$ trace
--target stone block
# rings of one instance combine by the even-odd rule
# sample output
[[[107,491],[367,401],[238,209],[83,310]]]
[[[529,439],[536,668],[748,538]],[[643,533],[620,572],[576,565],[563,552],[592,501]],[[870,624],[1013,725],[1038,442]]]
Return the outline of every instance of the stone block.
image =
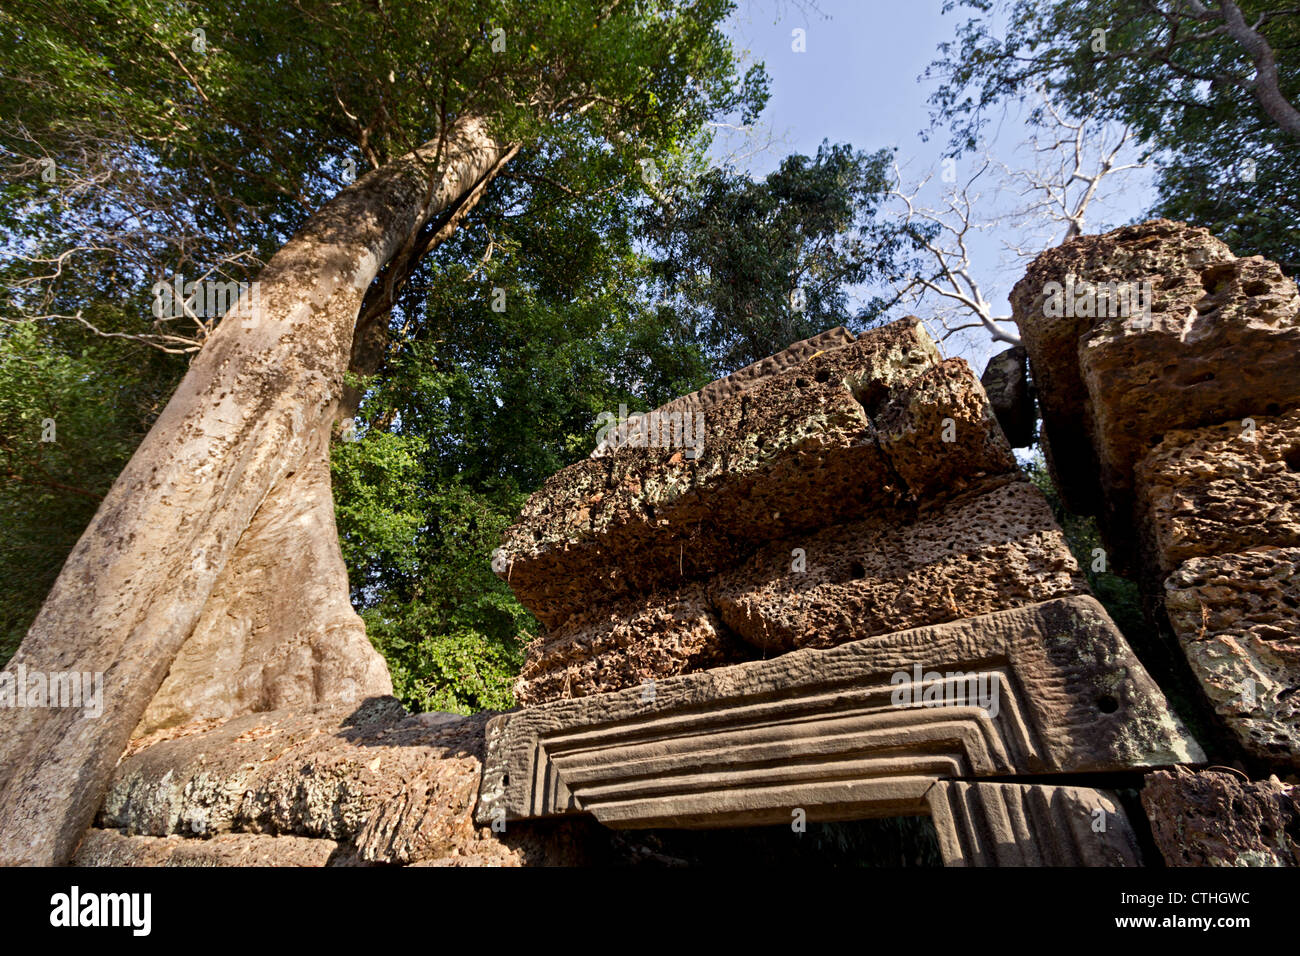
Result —
[[[894,471],[901,477],[911,501],[922,502],[940,500],[986,486],[993,480],[1017,471],[1018,467],[1005,436],[997,422],[984,391],[963,359],[948,359],[924,371],[904,388],[897,389],[874,405],[869,398],[863,403],[872,414],[880,445]]]
[[[1012,481],[992,491],[949,502],[914,515],[887,512],[765,546],[746,562],[717,576],[709,585],[709,596],[725,624],[748,642],[772,654],[804,647],[824,648],[870,636],[952,621],[1087,591],[1087,587],[1041,492],[1026,481]],[[791,558],[797,547],[804,551],[802,558]]]
[[[1300,547],[1260,549],[1186,561],[1165,583],[1165,603],[1170,622],[1192,669],[1213,706],[1247,752],[1270,763],[1300,768]]]
[[[1275,777],[1262,781],[1250,781],[1240,775],[1221,770],[1207,770],[1194,773],[1182,768],[1169,772],[1160,771],[1147,775],[1140,799],[1151,823],[1153,838],[1168,867],[1242,866],[1291,867],[1300,865],[1300,795],[1294,785],[1284,784]]]
[[[1039,256],[1012,292],[1013,313],[1028,352],[1051,445],[1056,466],[1054,475],[1072,509],[1097,513],[1101,499],[1121,498],[1131,491],[1134,465],[1169,431],[1271,413],[1300,404],[1300,298],[1295,285],[1276,265],[1258,257],[1240,259],[1206,231],[1162,219],[1070,241]],[[1100,469],[1065,467],[1077,458],[1071,446],[1092,447]],[[1129,300],[1128,291],[1149,290],[1149,308],[1119,309],[1111,304]],[[1100,286],[1109,292],[1104,298],[1088,292]],[[1059,302],[1067,314],[1053,314]]]
[[[674,399],[654,411],[662,413],[697,411],[715,405],[751,388],[761,381],[801,364],[811,357],[851,343],[856,339],[845,327],[839,326],[794,344],[779,352],[711,383],[693,393]],[[590,457],[604,457],[625,442],[626,436],[615,431],[597,446]]]
[[[212,728],[136,741],[116,769],[96,825],[125,830],[134,835],[204,837],[233,832],[262,832],[322,839],[349,845],[361,861],[399,863],[446,855],[452,849],[470,853],[483,838],[470,819],[478,784],[486,715],[448,721],[403,716],[395,701],[381,708],[372,702],[360,719],[335,712],[300,714],[270,712],[233,718]]]
[[[1023,346],[1014,346],[990,357],[980,380],[989,399],[990,405],[1010,444],[1013,448],[1028,447],[1034,443],[1037,417],[1033,393],[1028,378],[1027,354]]]
[[[1236,552],[1259,546],[1300,546],[1300,410],[1277,417],[1260,417],[1244,424],[1240,421],[1188,431],[1171,431],[1142,461],[1137,468],[1138,512],[1144,550],[1149,560],[1167,575],[1187,559]]]
[[[563,625],[531,643],[515,691],[516,702],[525,707],[553,700],[582,697],[750,659],[756,652],[729,632],[708,601],[703,585],[696,583],[669,594],[631,599],[570,617]]]
[[[83,840],[72,861],[73,866],[137,867],[141,866],[184,867],[264,866],[269,867],[327,867],[339,854],[339,845],[332,840],[302,837],[247,833],[223,833],[204,840],[182,836],[157,837],[130,835],[117,830],[92,828]]]
[[[553,476],[526,504],[518,524],[507,531],[502,545],[505,567],[501,573],[522,602],[550,629],[576,612],[635,595],[671,590],[729,567],[762,543],[923,498],[956,494],[1005,480],[1016,464],[974,377],[961,360],[940,361],[934,345],[917,322],[904,320],[864,334],[852,343],[817,355],[707,408],[704,448],[698,458],[687,457],[681,449],[621,447],[608,456],[582,461]]]

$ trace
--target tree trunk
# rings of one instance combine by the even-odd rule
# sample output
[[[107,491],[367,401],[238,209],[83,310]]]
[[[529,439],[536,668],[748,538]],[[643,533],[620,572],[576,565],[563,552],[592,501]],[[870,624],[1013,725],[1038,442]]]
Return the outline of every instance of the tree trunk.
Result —
[[[135,729],[205,707],[201,690],[188,704],[174,686],[149,708],[190,635],[195,641],[178,662],[191,672],[219,652],[227,655],[224,672],[248,679],[243,695],[220,705],[228,708],[338,699],[388,685],[370,648],[356,656],[365,635],[350,607],[328,492],[328,435],[340,396],[359,309],[372,280],[424,224],[482,181],[503,152],[479,121],[465,118],[452,125],[441,144],[432,143],[365,176],[326,205],[273,257],[259,276],[261,309],[253,321],[224,321],[195,360],[169,403],[108,494],[71,555],[9,668],[43,676],[74,671],[103,674],[103,716],[89,717],[79,708],[0,708],[0,864],[58,864],[68,860],[97,809],[113,767]],[[331,655],[348,657],[350,665],[324,676]],[[246,641],[238,656],[231,646]]]
[[[1224,0],[1219,15],[1226,27],[1227,32],[1248,54],[1256,71],[1256,75],[1250,87],[1262,109],[1278,126],[1296,139],[1300,139],[1300,112],[1289,102],[1281,91],[1279,73],[1274,51],[1263,35],[1247,23],[1239,6],[1231,0]]]
[[[276,485],[242,536],[222,572],[191,636],[185,642],[131,737],[196,721],[270,710],[308,710],[318,705],[357,705],[367,697],[392,694],[392,686],[386,663],[369,642],[362,622],[351,606],[346,568],[339,548],[330,483],[329,456],[329,423],[318,428],[303,464]]]

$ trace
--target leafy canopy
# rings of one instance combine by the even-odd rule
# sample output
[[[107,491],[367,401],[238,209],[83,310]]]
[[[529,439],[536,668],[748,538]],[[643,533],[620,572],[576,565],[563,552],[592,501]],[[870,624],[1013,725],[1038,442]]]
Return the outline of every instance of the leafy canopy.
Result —
[[[660,248],[654,270],[664,296],[713,362],[713,371],[720,375],[759,360],[796,341],[842,323],[860,328],[886,308],[877,298],[857,315],[849,315],[849,286],[898,278],[906,268],[904,237],[897,223],[879,214],[888,190],[889,149],[868,154],[844,145],[821,144],[815,156],[791,155],[761,181],[728,169],[711,169],[696,181],[687,201],[660,213],[651,226]]]
[[[955,39],[942,44],[926,76],[942,80],[931,100],[935,125],[950,128],[952,152],[974,149],[998,106],[1032,97],[1037,88],[1078,117],[1090,112],[1131,126],[1157,161],[1159,201],[1153,213],[1202,225],[1229,243],[1239,255],[1260,254],[1279,262],[1292,273],[1300,266],[1300,204],[1294,184],[1300,176],[1300,154],[1296,141],[1262,110],[1253,90],[1255,68],[1247,51],[1221,29],[1221,21],[1195,19],[1188,3],[1157,0],[946,0],[945,12],[964,7],[973,14],[958,27]],[[1300,103],[1300,9],[1288,0],[1238,0],[1247,24],[1256,25],[1277,58],[1279,91],[1293,106]],[[1224,5],[1209,4],[1212,13]]]

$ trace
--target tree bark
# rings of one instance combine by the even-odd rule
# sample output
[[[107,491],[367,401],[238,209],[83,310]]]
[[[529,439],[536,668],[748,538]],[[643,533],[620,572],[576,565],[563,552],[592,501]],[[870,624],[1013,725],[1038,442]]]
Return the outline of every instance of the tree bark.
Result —
[[[427,225],[428,236],[420,235],[420,242],[411,247],[405,259],[398,258],[391,262],[364,301],[354,336],[350,365],[350,371],[363,378],[377,374],[384,368],[390,349],[388,322],[402,287],[413,272],[420,260],[452,235],[483,197],[490,182],[519,151],[521,145],[516,143],[503,150],[477,183],[441,212],[437,219]],[[341,420],[354,417],[365,394],[361,388],[345,384],[339,411]]]
[[[223,321],[194,362],[161,415],[110,491],[71,555],[9,668],[47,675],[73,671],[103,674],[103,715],[95,719],[74,708],[0,707],[0,864],[58,864],[68,860],[98,808],[113,767],[187,641],[200,626],[195,652],[219,646],[244,624],[219,612],[236,606],[241,591],[251,597],[247,614],[264,616],[259,648],[285,641],[309,648],[355,647],[360,623],[347,607],[347,589],[328,503],[327,438],[340,397],[361,302],[377,274],[427,222],[476,185],[504,152],[480,121],[467,117],[450,126],[445,137],[364,176],[329,202],[273,257],[259,276],[261,309],[252,321]],[[297,651],[289,649],[258,672],[265,701],[307,696],[288,670]],[[314,545],[282,569],[276,549],[306,539]],[[285,601],[276,596],[290,575],[299,579]],[[327,683],[311,691],[317,699],[337,692]],[[374,681],[373,669],[361,664],[362,681]]]
[[[1283,94],[1274,50],[1261,33],[1247,22],[1243,12],[1234,0],[1223,0],[1217,10],[1206,7],[1200,0],[1188,0],[1188,7],[1196,19],[1202,22],[1222,21],[1221,29],[1239,45],[1250,58],[1255,71],[1255,78],[1247,85],[1265,113],[1277,126],[1295,138],[1300,139],[1300,113]]]
[[[154,696],[131,738],[197,721],[272,710],[309,710],[319,706],[358,706],[365,698],[393,693],[387,665],[368,640],[363,623],[350,604],[347,574],[338,541],[330,483],[329,424],[318,428],[303,464],[274,487],[232,553],[191,634],[176,656],[160,689]]]

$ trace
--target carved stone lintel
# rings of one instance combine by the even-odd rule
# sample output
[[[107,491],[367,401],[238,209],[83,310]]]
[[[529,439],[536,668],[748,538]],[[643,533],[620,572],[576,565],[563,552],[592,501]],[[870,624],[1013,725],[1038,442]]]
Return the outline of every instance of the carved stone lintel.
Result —
[[[488,749],[475,818],[481,823],[586,812],[608,827],[625,828],[751,825],[789,821],[793,809],[803,809],[810,820],[839,820],[926,812],[923,795],[934,780],[1051,773],[1108,771],[1202,761],[1204,757],[1094,598],[1075,596],[960,621],[870,638],[827,650],[806,650],[575,700],[563,700],[492,719],[487,730]]]

